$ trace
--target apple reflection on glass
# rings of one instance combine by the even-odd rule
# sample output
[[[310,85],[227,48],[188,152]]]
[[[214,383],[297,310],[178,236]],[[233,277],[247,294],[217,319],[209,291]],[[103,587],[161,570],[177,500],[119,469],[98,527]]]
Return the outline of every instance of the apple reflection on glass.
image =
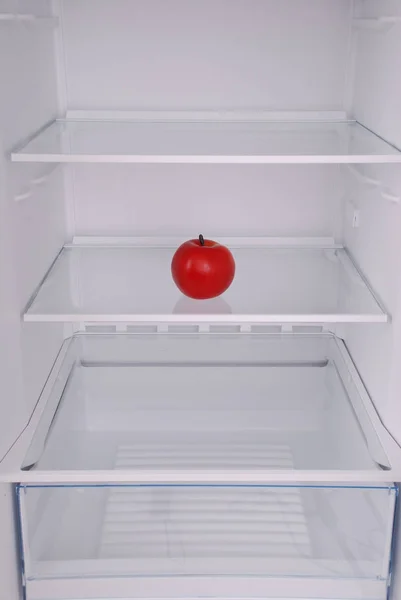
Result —
[[[195,315],[204,314],[231,314],[232,310],[229,304],[221,296],[215,298],[203,300],[198,300],[192,299],[186,296],[182,295],[173,308],[173,314],[191,314]]]

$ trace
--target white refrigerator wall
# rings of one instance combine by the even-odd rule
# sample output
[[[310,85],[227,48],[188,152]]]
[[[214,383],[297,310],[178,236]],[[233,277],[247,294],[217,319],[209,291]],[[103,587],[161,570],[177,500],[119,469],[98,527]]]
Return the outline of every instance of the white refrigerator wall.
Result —
[[[55,45],[55,31],[49,26],[12,22],[0,22],[0,68],[1,78],[0,109],[0,333],[0,375],[2,386],[0,405],[0,458],[6,452],[28,421],[62,341],[62,328],[58,326],[35,326],[21,323],[21,313],[30,297],[56,255],[65,238],[62,169],[51,173],[47,165],[32,165],[28,167],[12,164],[8,159],[9,151],[58,114],[58,104]],[[15,600],[19,596],[20,568],[16,555],[17,539],[13,514],[14,495],[11,486],[0,486],[0,599]],[[20,2],[17,9],[43,16],[50,15],[50,2],[40,1]],[[0,0],[0,12],[12,13],[17,7],[15,2]]]
[[[377,185],[364,184],[353,186],[348,190],[344,212],[344,240],[392,316],[392,322],[385,326],[348,327],[345,332],[345,339],[354,360],[385,424],[400,444],[401,440],[401,258],[401,205],[388,200],[388,195],[401,198],[401,175],[399,167],[394,165],[365,165],[358,170],[369,178],[378,181]],[[401,65],[401,40],[399,24],[376,31],[363,30],[355,32],[352,44],[353,84],[351,91],[352,114],[360,122],[401,149],[401,81],[399,76]],[[355,15],[362,18],[389,16],[401,17],[401,0],[357,0],[355,4]],[[393,561],[393,571],[392,598],[399,598],[401,593],[401,556],[399,539],[397,539]],[[358,211],[359,228],[352,228],[349,214]],[[399,510],[395,531],[400,532]]]
[[[77,165],[71,167],[74,178],[74,193],[72,199],[76,235],[95,235],[182,236],[183,241],[200,233],[209,238],[227,236],[324,236],[341,237],[344,185],[339,167],[335,165],[277,165]]]
[[[395,437],[401,442],[400,408],[401,374],[399,366],[401,362],[401,276],[401,205],[391,200],[391,196],[401,197],[401,173],[398,165],[359,165],[357,170],[378,184],[352,183],[346,194],[344,229],[344,240],[392,317],[392,323],[384,327],[350,327],[346,334],[346,339],[353,357],[383,419]],[[352,114],[360,122],[400,148],[401,144],[401,85],[399,75],[401,64],[401,40],[399,23],[387,29],[355,31],[353,45],[354,63]],[[358,17],[367,18],[391,15],[401,17],[401,0],[364,0],[356,2],[355,13]],[[353,228],[349,216],[356,209],[359,213],[359,227]]]
[[[67,110],[268,110],[294,111],[343,110],[345,102],[348,52],[351,41],[351,0],[205,0],[149,0],[69,0],[62,3],[62,25],[65,53]],[[70,201],[75,224],[74,232],[79,235],[182,235],[184,239],[202,232],[209,237],[226,235],[341,236],[344,189],[338,166],[318,166],[148,165],[78,165],[69,167],[74,183]]]
[[[1,457],[20,431],[21,415],[29,416],[37,399],[62,338],[61,331],[54,328],[34,328],[23,325],[20,316],[36,287],[55,257],[65,238],[62,175],[62,169],[54,170],[45,165],[22,166],[11,163],[8,158],[12,149],[58,114],[58,103],[54,31],[51,27],[13,22],[2,22],[0,33],[0,58],[1,88],[0,101],[1,187],[0,192],[1,292],[2,361],[2,401],[0,405],[0,421],[2,425],[0,440]],[[49,10],[49,3],[37,2],[38,15],[46,8]],[[11,2],[0,2],[0,12],[8,12]]]
[[[199,109],[342,110],[350,28],[351,0],[201,0],[85,0],[68,0],[63,3],[63,22],[67,83],[68,109],[105,110],[194,110]]]

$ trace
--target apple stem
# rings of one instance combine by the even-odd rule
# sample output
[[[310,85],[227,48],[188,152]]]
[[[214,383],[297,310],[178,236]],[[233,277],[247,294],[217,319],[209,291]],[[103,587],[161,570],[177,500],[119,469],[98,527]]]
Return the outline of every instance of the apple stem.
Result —
[[[205,245],[204,238],[202,234],[200,234],[199,237],[199,241],[201,246],[204,246]]]

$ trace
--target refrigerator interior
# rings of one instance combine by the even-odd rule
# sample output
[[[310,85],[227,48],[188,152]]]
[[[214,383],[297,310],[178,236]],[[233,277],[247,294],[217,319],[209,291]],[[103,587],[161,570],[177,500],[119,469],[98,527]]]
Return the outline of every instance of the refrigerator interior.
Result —
[[[230,111],[234,113],[286,115],[298,119],[354,119],[395,147],[401,148],[401,89],[397,75],[401,54],[401,2],[394,0],[145,0],[0,0],[0,142],[2,151],[0,161],[1,374],[3,391],[0,406],[0,457],[5,455],[26,426],[64,339],[78,329],[99,328],[99,321],[86,321],[87,315],[102,315],[102,325],[117,329],[113,317],[126,308],[109,311],[89,305],[96,299],[88,295],[89,308],[73,313],[45,306],[47,319],[23,319],[32,298],[63,245],[97,235],[98,239],[131,237],[184,240],[201,232],[209,238],[268,238],[332,240],[349,250],[389,322],[342,322],[317,285],[321,305],[314,312],[305,292],[306,318],[322,309],[337,316],[325,327],[343,339],[386,428],[401,443],[399,396],[401,347],[400,314],[400,167],[387,158],[397,154],[390,145],[385,153],[368,139],[358,164],[339,164],[336,150],[328,164],[248,164],[227,160],[225,164],[153,164],[149,162],[86,164],[73,153],[118,154],[126,141],[100,132],[77,138],[82,145],[62,151],[73,160],[60,160],[58,138],[34,150],[43,157],[37,161],[10,161],[40,129],[56,118],[126,119],[126,111],[163,111],[171,117],[179,111]],[[15,533],[9,524],[13,498],[8,484],[2,484],[1,502],[6,504],[6,533],[0,541],[0,580],[10,587],[7,595],[15,600],[19,565],[15,557],[14,579],[10,579],[10,548],[15,547]],[[285,140],[283,155],[302,154],[304,138],[296,134],[292,152]],[[140,268],[140,260],[133,281],[141,287],[152,272],[151,267]],[[82,272],[94,286],[101,278],[102,266]],[[113,297],[111,281],[119,276],[111,265],[110,281],[104,286]],[[325,294],[334,280],[338,293],[338,277],[325,281]],[[263,278],[262,260],[254,279]],[[238,292],[251,295],[248,282]],[[377,162],[377,154],[386,154],[387,162]],[[287,314],[301,314],[295,305]],[[327,143],[324,137],[322,154],[327,155]],[[177,143],[181,153],[186,136]],[[281,149],[280,133],[273,138]],[[65,288],[58,291],[65,302]],[[397,580],[392,591],[397,596]]]

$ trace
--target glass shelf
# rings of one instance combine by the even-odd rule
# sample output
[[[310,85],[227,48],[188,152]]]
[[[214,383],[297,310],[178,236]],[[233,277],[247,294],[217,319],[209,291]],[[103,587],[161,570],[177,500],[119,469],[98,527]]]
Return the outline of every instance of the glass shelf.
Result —
[[[92,245],[64,247],[24,315],[25,321],[104,322],[141,322],[296,323],[387,322],[387,317],[345,251],[341,248],[270,245],[267,240],[258,245],[232,240],[230,244],[236,263],[236,275],[233,283],[226,293],[212,300],[193,300],[183,296],[173,282],[170,269],[171,260],[177,246],[157,247],[151,239],[147,245],[117,246],[102,246]]]
[[[12,153],[11,160],[23,162],[126,163],[245,163],[277,164],[282,163],[376,163],[401,162],[401,153],[397,149],[354,121],[326,122],[301,121],[297,122],[261,121],[135,121],[57,120],[42,130],[23,147]]]
[[[197,482],[301,481],[390,481],[395,478],[399,449],[393,454],[394,443],[381,424],[341,341],[330,335],[246,335],[189,334],[121,335],[80,334],[68,341],[63,360],[51,376],[44,405],[18,479],[42,481],[48,471],[56,480],[107,481]]]

